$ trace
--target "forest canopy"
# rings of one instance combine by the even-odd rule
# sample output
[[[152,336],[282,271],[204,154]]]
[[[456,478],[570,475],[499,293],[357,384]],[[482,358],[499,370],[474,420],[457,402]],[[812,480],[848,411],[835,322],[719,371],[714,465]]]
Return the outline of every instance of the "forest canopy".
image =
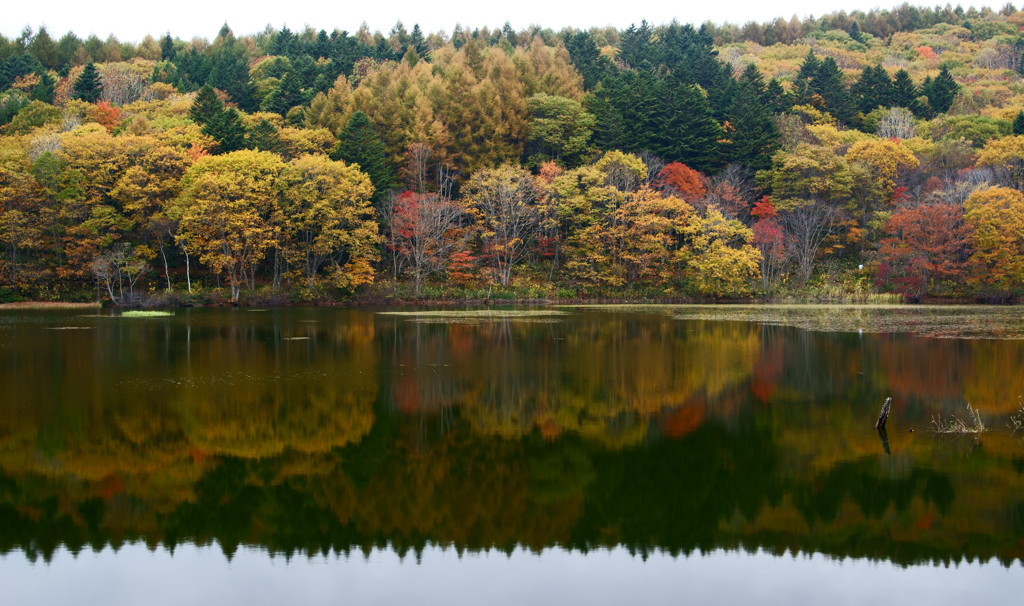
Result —
[[[0,36],[0,300],[104,298],[118,304],[275,300],[334,300],[352,297],[536,297],[713,298],[844,295],[1005,300],[1024,294],[1021,187],[1024,183],[1024,14],[1009,4],[1001,10],[910,6],[741,25],[635,24],[625,29],[461,28],[445,34],[397,24],[388,32],[272,29],[237,36],[226,23],[212,40],[148,36],[138,43],[29,29],[13,40]]]

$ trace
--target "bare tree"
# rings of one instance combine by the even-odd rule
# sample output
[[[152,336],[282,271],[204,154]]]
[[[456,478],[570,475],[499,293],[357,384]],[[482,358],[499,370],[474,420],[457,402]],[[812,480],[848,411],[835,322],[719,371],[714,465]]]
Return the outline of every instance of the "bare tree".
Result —
[[[840,225],[841,211],[835,207],[821,200],[811,200],[781,214],[783,225],[788,236],[792,254],[796,262],[798,273],[802,281],[806,282],[813,272],[816,258],[827,238],[836,233]]]
[[[913,113],[909,109],[900,107],[892,107],[884,113],[879,121],[877,129],[877,136],[885,138],[909,139],[916,136],[916,130]]]
[[[466,196],[481,214],[483,229],[482,237],[485,251],[490,258],[495,279],[500,285],[508,285],[511,281],[512,268],[519,262],[529,249],[528,245],[537,235],[540,228],[540,213],[536,203],[537,195],[532,176],[524,169],[508,165],[497,168],[479,171],[468,183]]]
[[[94,274],[104,285],[112,302],[116,304],[130,304],[135,302],[136,298],[134,287],[140,277],[149,270],[148,264],[134,252],[129,244],[123,244],[112,249],[102,251],[92,262],[90,266]]]

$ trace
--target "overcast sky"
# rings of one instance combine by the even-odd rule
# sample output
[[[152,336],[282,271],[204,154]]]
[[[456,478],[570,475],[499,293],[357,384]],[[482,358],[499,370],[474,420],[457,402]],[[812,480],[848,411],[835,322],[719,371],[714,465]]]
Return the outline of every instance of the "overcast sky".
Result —
[[[904,0],[790,0],[778,3],[759,0],[727,0],[692,2],[658,0],[634,6],[631,2],[560,2],[552,0],[460,0],[433,2],[422,0],[374,0],[359,2],[340,0],[184,0],[143,3],[136,0],[105,0],[96,3],[77,0],[52,0],[41,6],[22,1],[5,3],[0,33],[15,38],[26,25],[36,28],[43,24],[54,39],[70,30],[83,39],[93,33],[104,39],[111,33],[122,41],[140,41],[147,33],[157,37],[167,33],[186,40],[196,36],[212,39],[225,21],[238,36],[262,31],[268,24],[279,30],[283,24],[296,31],[308,25],[315,29],[355,31],[365,21],[372,30],[388,31],[400,19],[409,30],[417,22],[426,32],[451,31],[457,23],[471,29],[477,27],[499,27],[507,21],[516,29],[535,24],[557,30],[566,26],[582,28],[611,25],[621,29],[644,19],[655,25],[676,19],[683,23],[768,21],[777,17],[820,15],[838,10],[888,8],[902,4]],[[964,6],[1003,6],[1003,2],[965,2]],[[941,2],[911,2],[929,6]]]

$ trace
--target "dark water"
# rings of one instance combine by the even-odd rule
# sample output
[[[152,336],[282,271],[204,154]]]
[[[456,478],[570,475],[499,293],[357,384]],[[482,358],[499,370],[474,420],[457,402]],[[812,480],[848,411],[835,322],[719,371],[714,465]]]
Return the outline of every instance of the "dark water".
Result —
[[[1024,340],[949,338],[953,326],[986,326],[986,337],[1019,334],[1017,310],[966,310],[877,312],[851,332],[852,311],[842,310],[834,331],[779,325],[769,308],[756,318],[683,309],[560,309],[562,315],[465,317],[387,315],[377,309],[294,309],[176,311],[171,318],[94,317],[75,312],[0,312],[0,580],[5,603],[69,603],[86,595],[111,603],[185,603],[211,597],[225,603],[335,602],[516,603],[545,601],[652,602],[688,596],[698,603],[778,598],[778,603],[856,602],[897,597],[941,603],[1010,598],[1024,583],[1024,433],[1012,431],[1024,392]],[[932,419],[966,418],[966,403],[978,409],[988,430],[976,436],[934,434]],[[872,429],[881,403],[889,395],[895,401],[886,436]],[[778,315],[790,317],[821,312],[788,309]]]

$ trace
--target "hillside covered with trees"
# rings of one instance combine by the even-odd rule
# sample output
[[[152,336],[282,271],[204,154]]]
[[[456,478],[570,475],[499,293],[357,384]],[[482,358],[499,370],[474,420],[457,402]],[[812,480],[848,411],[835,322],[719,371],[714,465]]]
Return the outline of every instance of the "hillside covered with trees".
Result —
[[[624,30],[468,29],[431,33],[397,24],[389,33],[274,29],[238,36],[225,24],[212,40],[147,37],[137,43],[28,29],[14,40],[0,36],[0,300],[102,298],[118,304],[238,301],[318,301],[354,298],[589,298],[875,297],[1013,300],[1024,292],[1024,11],[903,6],[896,9],[737,25],[638,24]]]

